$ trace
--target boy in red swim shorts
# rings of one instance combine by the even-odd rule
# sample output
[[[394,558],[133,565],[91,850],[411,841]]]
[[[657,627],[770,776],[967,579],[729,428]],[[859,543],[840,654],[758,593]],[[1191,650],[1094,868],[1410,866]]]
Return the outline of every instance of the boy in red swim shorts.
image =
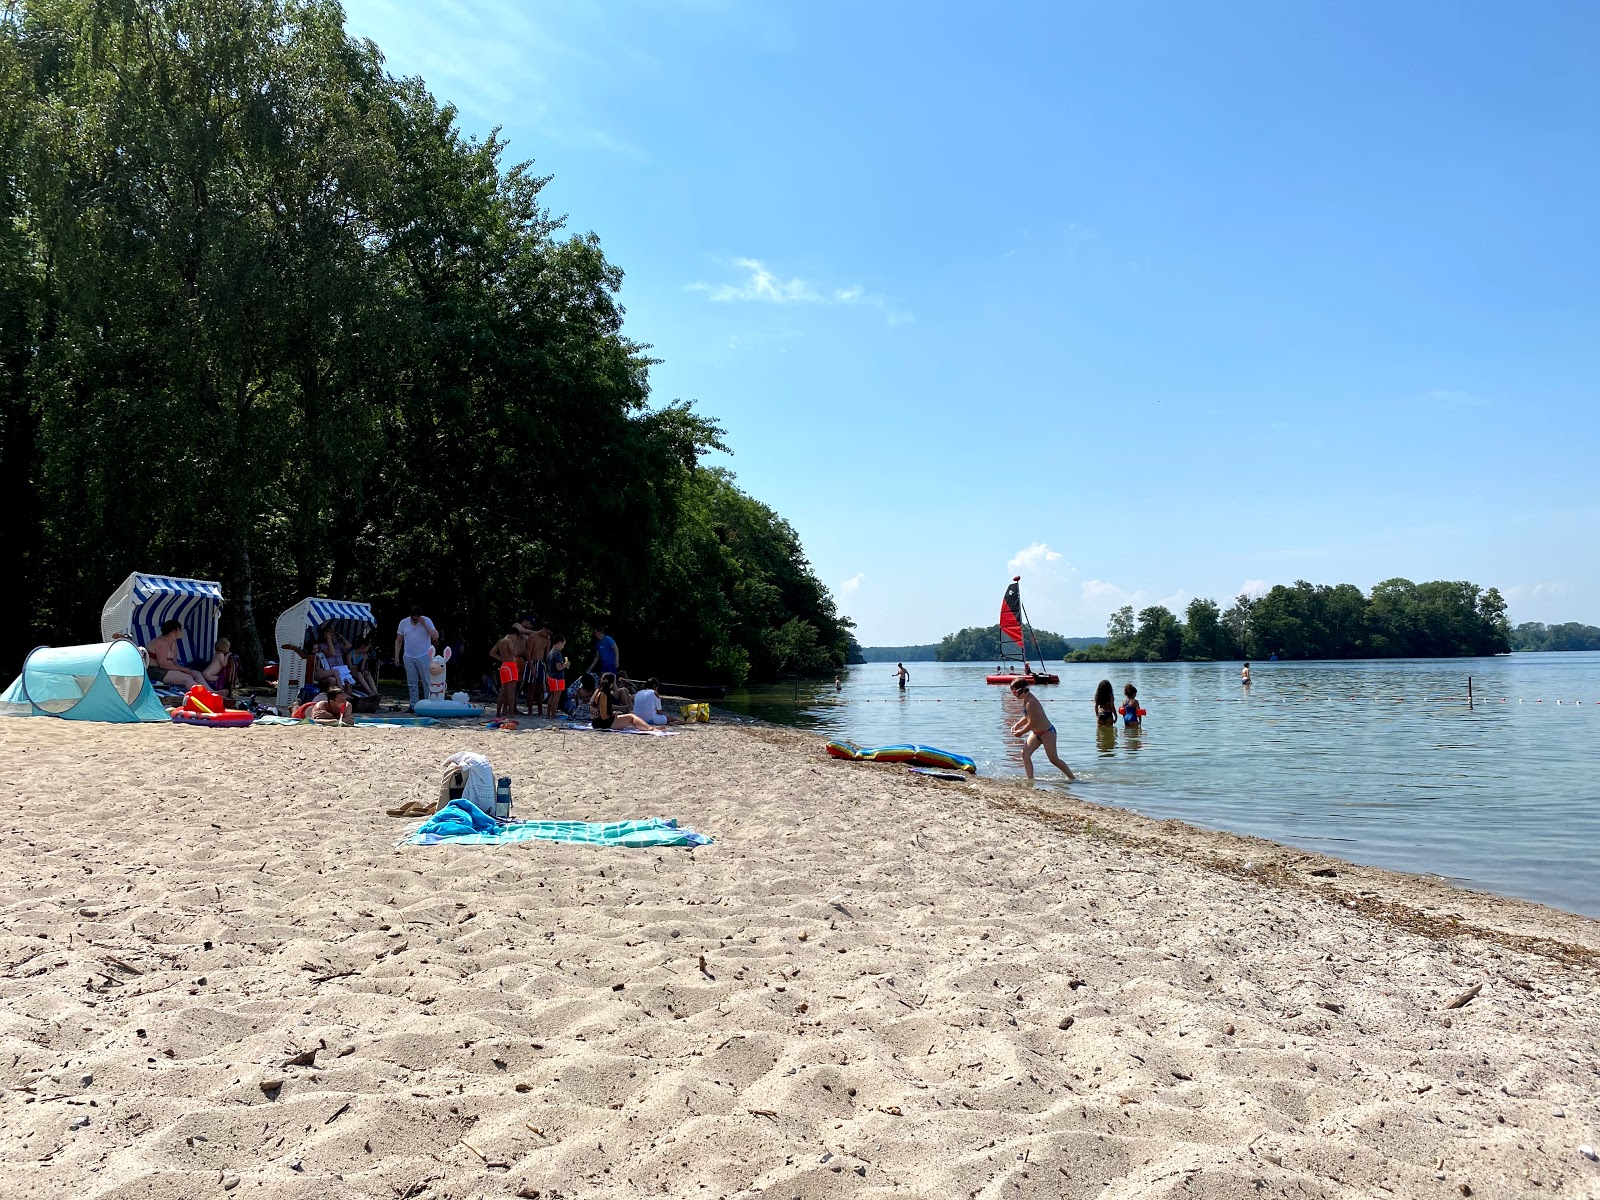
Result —
[[[514,627],[512,631],[501,638],[490,651],[490,657],[498,666],[498,690],[496,713],[497,717],[515,716],[517,709],[516,699],[521,673],[522,661],[526,652],[525,636]]]

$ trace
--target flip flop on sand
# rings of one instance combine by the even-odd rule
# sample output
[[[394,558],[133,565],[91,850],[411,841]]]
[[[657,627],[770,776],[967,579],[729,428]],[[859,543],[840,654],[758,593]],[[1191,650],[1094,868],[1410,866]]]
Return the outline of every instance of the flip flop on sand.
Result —
[[[437,809],[437,801],[410,800],[398,807],[385,810],[389,817],[418,817],[432,814]]]

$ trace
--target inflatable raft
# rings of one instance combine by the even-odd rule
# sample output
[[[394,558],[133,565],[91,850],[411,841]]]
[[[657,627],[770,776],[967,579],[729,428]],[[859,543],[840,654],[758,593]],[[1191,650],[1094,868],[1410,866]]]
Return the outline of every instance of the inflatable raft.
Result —
[[[1019,679],[1032,684],[1060,684],[1059,676],[1053,673],[1038,673],[1028,674],[1006,673],[986,675],[986,684],[1007,686]]]
[[[906,744],[869,748],[864,748],[847,741],[829,741],[826,745],[827,752],[833,757],[853,761],[895,763],[976,773],[975,761],[969,757],[926,746]]]
[[[412,711],[418,716],[441,718],[477,718],[484,716],[484,709],[480,706],[452,700],[429,700],[418,700]]]

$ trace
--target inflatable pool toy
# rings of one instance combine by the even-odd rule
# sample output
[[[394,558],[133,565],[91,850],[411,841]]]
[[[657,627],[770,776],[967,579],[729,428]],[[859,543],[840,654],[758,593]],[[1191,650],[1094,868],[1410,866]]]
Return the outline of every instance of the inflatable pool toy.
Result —
[[[196,685],[188,690],[181,705],[172,711],[171,720],[177,723],[215,727],[243,727],[253,723],[255,714],[242,710],[229,710],[223,697],[208,688]]]
[[[254,714],[243,710],[229,710],[217,713],[202,713],[182,708],[172,710],[171,719],[174,723],[220,728],[243,727],[251,725],[255,719]]]
[[[1059,684],[1060,680],[1059,676],[1053,673],[1038,672],[1034,673],[1002,673],[986,675],[986,683],[993,685],[1003,685],[1007,686],[1019,679],[1034,685],[1053,684]]]
[[[907,744],[870,748],[863,748],[847,741],[829,741],[826,745],[827,752],[833,757],[853,761],[900,763],[915,766],[938,768],[976,773],[975,761],[969,757],[926,746]]]
[[[418,716],[476,718],[484,716],[484,709],[480,706],[453,700],[429,699],[417,701],[412,711]]]

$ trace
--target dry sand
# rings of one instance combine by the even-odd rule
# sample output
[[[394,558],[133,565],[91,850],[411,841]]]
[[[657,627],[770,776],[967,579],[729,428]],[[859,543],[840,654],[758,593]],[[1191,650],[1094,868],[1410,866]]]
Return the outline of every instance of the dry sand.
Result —
[[[1597,923],[1218,834],[1074,804],[1009,782],[934,784],[893,768],[833,763],[804,735],[713,726],[662,739],[529,732],[116,727],[39,720],[0,722],[0,756],[8,782],[0,956],[0,1193],[44,1197],[818,1197],[1600,1197],[1600,1168],[1578,1149],[1599,1144]],[[437,763],[452,749],[481,749],[516,780],[519,816],[612,819],[669,814],[718,839],[704,850],[610,850],[549,846],[393,848],[404,825],[382,809],[436,791]]]

